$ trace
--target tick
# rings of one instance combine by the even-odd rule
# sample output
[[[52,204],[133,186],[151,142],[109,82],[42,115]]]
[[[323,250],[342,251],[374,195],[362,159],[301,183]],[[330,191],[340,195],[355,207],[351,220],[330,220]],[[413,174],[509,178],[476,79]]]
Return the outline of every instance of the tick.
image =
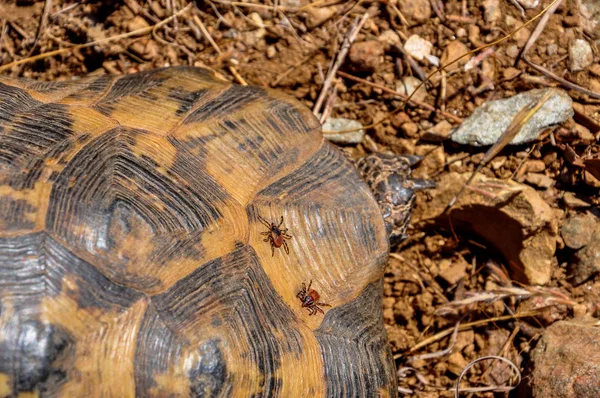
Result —
[[[321,302],[319,303],[320,295],[315,289],[311,289],[312,281],[311,279],[307,288],[305,283],[303,281],[301,291],[296,295],[302,303],[302,307],[308,309],[309,315],[313,315],[320,311],[324,315],[324,311],[318,306],[324,306],[331,307],[331,305]]]
[[[289,254],[289,249],[286,240],[292,238],[292,236],[287,234],[288,228],[282,229],[281,227],[283,223],[283,216],[282,216],[279,224],[271,223],[268,222],[260,216],[258,216],[259,219],[269,230],[265,232],[261,232],[261,235],[265,235],[267,237],[262,241],[270,242],[273,256],[275,248],[279,248],[282,246],[287,254]]]

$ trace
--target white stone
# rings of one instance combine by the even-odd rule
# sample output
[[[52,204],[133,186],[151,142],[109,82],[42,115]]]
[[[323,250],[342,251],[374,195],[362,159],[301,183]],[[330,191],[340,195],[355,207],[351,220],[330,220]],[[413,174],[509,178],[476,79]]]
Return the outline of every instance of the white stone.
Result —
[[[427,57],[431,55],[433,44],[417,35],[413,35],[409,37],[404,45],[404,48],[409,55],[410,55],[415,59],[420,61]]]

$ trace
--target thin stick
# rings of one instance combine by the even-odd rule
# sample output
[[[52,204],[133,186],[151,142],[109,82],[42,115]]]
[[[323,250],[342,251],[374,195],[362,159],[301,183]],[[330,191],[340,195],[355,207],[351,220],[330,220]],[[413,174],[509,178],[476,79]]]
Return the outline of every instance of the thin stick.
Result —
[[[527,57],[523,56],[522,60],[528,64],[528,65],[547,76],[557,81],[567,88],[575,90],[583,93],[587,95],[592,98],[600,99],[600,94],[587,89],[571,82],[553,73],[547,69],[530,61]]]
[[[485,325],[494,322],[498,322],[515,319],[535,316],[540,312],[528,311],[529,312],[519,313],[484,319],[468,323],[460,324],[459,331],[469,330],[475,327]],[[428,345],[438,341],[454,332],[455,327],[452,327],[435,334],[411,347],[406,353],[394,355],[394,359],[397,359],[412,353]]]
[[[431,105],[411,98],[407,95],[382,85],[365,80],[341,71],[338,71],[337,74],[345,78],[377,88],[389,93],[402,97],[406,101],[430,111],[439,113],[457,123],[462,123],[462,119],[450,113],[444,112],[438,109]]]
[[[558,7],[562,2],[562,0],[557,0],[547,11],[540,19],[538,24],[530,36],[523,49],[520,56],[524,56],[535,42],[545,27],[547,23],[550,18],[555,12]],[[520,57],[518,57],[517,60],[518,61]]]
[[[219,55],[222,55],[223,53],[217,44],[209,33],[202,21],[198,17],[195,13],[192,18],[201,30],[204,37],[208,40],[211,45]],[[248,85],[242,77],[233,66],[229,66],[228,69],[240,84],[246,86]]]
[[[0,72],[4,71],[18,65],[35,61],[46,58],[80,49],[85,48],[104,43],[140,35],[150,33],[155,26],[161,26],[168,23],[173,19],[181,15],[190,10],[194,3],[191,3],[176,14],[160,22],[155,25],[135,30],[134,31],[106,38],[83,44],[73,46],[51,51],[34,56],[15,61],[5,65],[0,66]]]
[[[336,73],[344,61],[350,47],[356,38],[363,25],[369,17],[369,13],[365,13],[360,20],[356,18],[346,37],[344,38],[343,43],[337,56],[336,61],[330,69],[325,80],[319,96],[313,109],[313,114],[317,115],[322,107],[326,95],[329,91],[333,79]]]

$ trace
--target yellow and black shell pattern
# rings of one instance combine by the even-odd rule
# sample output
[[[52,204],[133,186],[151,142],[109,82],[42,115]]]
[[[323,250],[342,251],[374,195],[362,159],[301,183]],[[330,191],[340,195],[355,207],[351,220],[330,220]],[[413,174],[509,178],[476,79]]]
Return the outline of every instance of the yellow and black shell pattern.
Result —
[[[382,319],[382,275],[389,248],[382,216],[370,191],[344,155],[323,139],[317,119],[297,100],[269,89],[231,84],[206,69],[175,66],[116,77],[107,75],[50,83],[0,77],[0,397],[388,397],[396,395],[395,370]],[[259,216],[276,223],[282,216],[289,235],[289,254],[265,241]],[[302,284],[310,281],[328,307],[312,317],[297,296]]]

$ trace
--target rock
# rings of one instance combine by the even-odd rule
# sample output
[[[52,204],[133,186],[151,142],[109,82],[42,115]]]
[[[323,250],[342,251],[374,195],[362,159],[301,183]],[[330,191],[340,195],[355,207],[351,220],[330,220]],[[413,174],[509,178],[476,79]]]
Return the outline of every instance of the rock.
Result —
[[[546,189],[550,187],[554,184],[554,180],[544,174],[536,173],[529,173],[525,175],[525,181],[529,184],[533,185],[540,188]]]
[[[541,172],[545,170],[545,163],[541,160],[530,160],[525,163],[524,168],[525,168],[527,172],[537,173]]]
[[[431,6],[429,0],[399,0],[398,8],[400,9],[402,13],[409,22],[413,24],[417,24],[426,22],[431,16],[432,11]]]
[[[337,13],[341,8],[340,6],[331,6],[329,7],[308,7],[305,12],[305,23],[307,28],[312,30],[320,26],[327,21]]]
[[[266,29],[262,18],[259,13],[253,12],[248,15],[248,17],[252,22],[252,30],[241,32],[241,39],[243,43],[250,47],[255,46],[259,41],[265,37],[266,33]]]
[[[448,369],[450,372],[457,376],[460,375],[463,370],[467,367],[468,363],[460,352],[454,352],[447,357]]]
[[[421,137],[424,140],[430,141],[439,142],[443,141],[448,138],[452,130],[452,125],[448,121],[444,120],[437,124],[423,133]]]
[[[415,59],[421,61],[425,58],[431,55],[431,51],[433,46],[432,43],[424,39],[417,35],[411,35],[407,40],[404,45],[405,51]]]
[[[419,128],[417,124],[413,122],[406,122],[408,123],[404,123],[401,127],[401,129],[407,137],[414,138],[418,137],[418,132]]]
[[[407,76],[396,82],[396,91],[397,91],[406,95],[411,95],[415,90],[421,84],[421,80],[415,77],[411,76]],[[423,101],[427,94],[426,90],[425,85],[421,85],[413,96],[412,99],[419,101]]]
[[[570,192],[566,192],[562,198],[564,203],[566,207],[573,209],[590,207],[590,204],[576,197],[574,193]]]
[[[468,53],[469,51],[466,45],[461,42],[457,40],[449,43],[445,48],[442,55],[441,60],[441,64],[445,66],[452,62],[461,56]],[[451,71],[458,69],[459,65],[463,65],[468,62],[471,56],[469,55],[458,62],[447,67],[446,70]]]
[[[585,33],[589,35],[593,39],[600,39],[600,3],[596,0],[581,0],[578,2],[580,9],[579,9],[582,21],[582,27]]]
[[[131,32],[137,30],[147,28],[150,26],[148,22],[141,16],[138,15],[132,19],[127,23],[128,30]]]
[[[390,29],[383,31],[377,38],[377,40],[382,42],[383,43],[388,46],[394,46],[400,44],[401,44],[401,40],[398,34],[394,31]]]
[[[597,77],[600,77],[600,64],[594,64],[589,68],[589,72],[593,75]]]
[[[523,389],[530,389],[522,395],[534,398],[545,398],[549,397],[566,398],[600,397],[600,328],[594,327],[593,321],[577,321],[561,321],[557,322],[546,329],[532,352],[531,359],[533,368],[530,375],[525,375],[524,380],[529,380],[528,386],[523,385]]]
[[[533,9],[537,7],[539,3],[539,0],[518,0],[518,2],[523,8],[528,9]]]
[[[384,45],[382,42],[375,40],[369,40],[367,41],[359,42],[352,45],[349,51],[349,59],[352,64],[353,70],[363,72],[374,72],[378,66],[383,63],[384,49]]]
[[[592,49],[590,45],[586,40],[581,39],[577,39],[570,42],[569,47],[569,58],[570,60],[569,67],[572,72],[580,71],[591,65],[593,61],[593,54]]]
[[[558,52],[558,48],[559,50],[558,44],[554,43],[552,43],[547,46],[546,51],[547,55],[552,56],[552,55],[556,55]]]
[[[546,129],[554,125],[564,122],[574,115],[571,99],[565,91],[555,88],[545,88],[532,90],[504,99],[490,101],[479,107],[459,126],[451,138],[455,142],[466,145],[479,146],[491,145],[496,142],[509,126],[512,121],[522,108],[541,99],[548,91],[552,91],[553,95],[546,102],[529,120],[521,129],[509,144],[513,145],[527,143],[533,141]]]
[[[536,285],[544,285],[550,281],[558,231],[557,217],[552,209],[534,188],[516,182],[493,179],[478,175],[471,184],[474,190],[466,189],[445,216],[440,215],[449,202],[458,192],[472,173],[460,174],[453,172],[444,175],[439,182],[438,187],[428,192],[432,199],[421,212],[413,217],[423,220],[429,219],[445,224],[450,217],[454,229],[459,228],[473,232],[503,253],[513,278],[525,283]],[[482,190],[491,195],[481,195]]]
[[[518,56],[520,51],[518,46],[516,45],[511,45],[506,48],[506,55],[511,58],[514,59]]]
[[[600,228],[596,228],[595,232],[592,235],[589,243],[584,247],[575,253],[568,270],[569,271],[568,276],[574,285],[578,285],[586,281],[600,272]]]
[[[590,243],[592,236],[596,229],[600,228],[600,223],[596,217],[589,213],[584,214],[576,214],[568,219],[561,228],[560,232],[566,246],[572,249],[579,249]]]
[[[439,266],[440,269],[439,276],[443,279],[450,285],[456,284],[458,282],[466,276],[466,272],[468,265],[465,260],[461,260],[453,261],[448,259],[444,259],[440,261]]]
[[[484,10],[484,18],[486,22],[491,23],[497,22],[502,15],[502,13],[500,8],[500,4],[499,0],[484,0],[483,4]]]
[[[326,120],[322,127],[323,134],[326,139],[332,142],[340,144],[354,144],[361,143],[365,135],[362,124],[358,121],[342,118],[330,118],[332,117],[326,119]],[[358,130],[355,131],[344,133],[348,130]]]

